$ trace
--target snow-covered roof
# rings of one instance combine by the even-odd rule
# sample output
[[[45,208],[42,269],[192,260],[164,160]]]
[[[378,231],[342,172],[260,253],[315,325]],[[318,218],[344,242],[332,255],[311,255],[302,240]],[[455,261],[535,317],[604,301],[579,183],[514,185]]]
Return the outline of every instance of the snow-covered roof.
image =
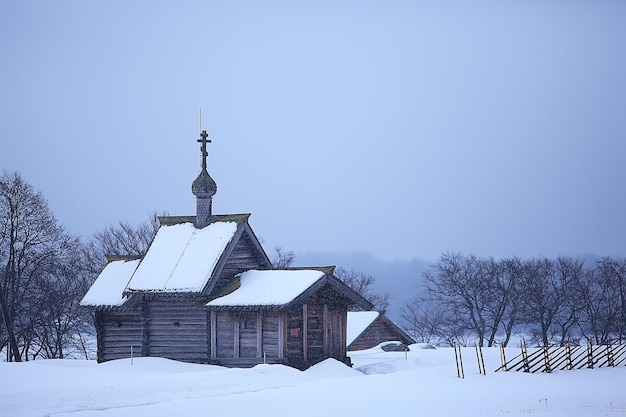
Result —
[[[110,262],[103,270],[82,299],[80,304],[84,306],[118,306],[123,304],[127,298],[123,296],[123,291],[140,262],[139,260],[120,260]]]
[[[197,292],[202,290],[211,276],[222,254],[237,232],[237,222],[225,222],[218,221],[198,230],[192,223],[184,223],[172,225],[164,225],[160,227],[148,251],[142,260],[127,286],[127,290],[170,292],[180,291]]]
[[[291,302],[325,275],[323,271],[311,269],[298,269],[296,270],[251,270],[241,273],[239,277],[240,286],[232,292],[209,302],[207,306],[211,307],[220,306],[281,306]]]
[[[379,314],[377,311],[359,311],[357,312],[348,312],[347,321],[347,342],[346,346],[348,346],[354,342],[358,336],[362,334],[374,321],[378,318]]]

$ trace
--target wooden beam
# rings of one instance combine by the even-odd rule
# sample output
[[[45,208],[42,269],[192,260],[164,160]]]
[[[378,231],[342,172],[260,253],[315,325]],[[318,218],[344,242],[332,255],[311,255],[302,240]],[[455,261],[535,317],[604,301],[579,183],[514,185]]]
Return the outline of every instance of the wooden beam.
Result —
[[[142,331],[142,335],[141,356],[150,356],[150,346],[151,342],[150,338],[151,316],[151,312],[149,307],[148,302],[145,298],[142,298],[141,305]]]
[[[328,305],[324,303],[323,308],[323,319],[322,317],[323,325],[323,340],[324,352],[324,356],[327,357],[329,356],[329,348],[328,327]]]
[[[346,357],[347,345],[346,347],[347,341],[347,311],[343,309],[340,313],[340,321],[341,325],[340,334],[340,341],[339,345],[341,357],[342,358]]]
[[[307,354],[308,350],[307,337],[308,325],[308,321],[307,316],[308,318],[307,309],[307,303],[303,304],[303,313],[302,330],[303,336],[302,334],[303,356],[304,363],[308,361],[308,356]]]
[[[216,348],[217,340],[217,334],[216,311],[211,309],[210,314],[210,354],[211,358],[216,358],[216,354],[217,350]]]
[[[284,358],[285,347],[287,342],[286,337],[287,313],[283,311],[279,313],[278,320],[278,358]]]
[[[256,319],[257,353],[257,357],[264,357],[263,347],[262,340],[263,329],[262,325],[263,315],[261,310],[258,310],[256,315]]]
[[[234,336],[234,351],[233,355],[234,359],[239,357],[240,342],[240,320],[241,318],[239,314],[233,314]]]

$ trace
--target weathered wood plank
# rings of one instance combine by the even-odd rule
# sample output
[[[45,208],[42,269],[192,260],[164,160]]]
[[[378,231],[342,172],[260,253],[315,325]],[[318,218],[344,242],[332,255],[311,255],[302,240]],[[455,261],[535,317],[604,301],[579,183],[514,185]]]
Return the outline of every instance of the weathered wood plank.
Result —
[[[306,362],[308,359],[308,339],[307,335],[308,331],[308,306],[305,302],[302,307],[302,335],[303,333],[302,348],[303,360]]]
[[[276,358],[280,357],[279,350],[279,323],[278,314],[274,312],[266,312],[263,317],[263,326],[262,343],[263,355],[268,358]]]

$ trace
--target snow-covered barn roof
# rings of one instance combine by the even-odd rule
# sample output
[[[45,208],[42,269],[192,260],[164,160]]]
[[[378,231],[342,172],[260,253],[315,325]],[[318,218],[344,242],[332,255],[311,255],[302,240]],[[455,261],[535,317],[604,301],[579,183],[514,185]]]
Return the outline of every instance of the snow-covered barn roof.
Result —
[[[239,274],[239,287],[233,291],[211,301],[206,305],[210,307],[227,306],[231,307],[240,306],[280,306],[290,303],[325,275],[324,271],[313,269],[288,269],[284,270],[250,270]]]
[[[123,291],[140,262],[137,258],[137,260],[118,260],[108,263],[82,299],[80,304],[84,306],[120,306],[126,301],[127,297],[123,296]]]
[[[348,312],[347,321],[347,347],[351,344],[374,322],[379,316],[379,312],[375,311],[359,311],[357,312]]]
[[[202,290],[212,275],[214,270],[224,251],[237,232],[238,223],[233,221],[216,221],[201,229],[196,228],[192,223],[183,223],[171,225],[164,225],[160,227],[148,251],[137,268],[126,288],[126,291],[189,292],[198,292]]]
[[[357,311],[355,312],[348,312],[347,323],[347,344],[348,350],[353,350],[352,348],[356,346],[362,346],[365,344],[372,343],[372,338],[376,342],[366,348],[385,341],[396,341],[407,344],[415,343],[415,340],[400,327],[383,314],[375,311]],[[387,340],[381,339],[381,337],[388,338]]]

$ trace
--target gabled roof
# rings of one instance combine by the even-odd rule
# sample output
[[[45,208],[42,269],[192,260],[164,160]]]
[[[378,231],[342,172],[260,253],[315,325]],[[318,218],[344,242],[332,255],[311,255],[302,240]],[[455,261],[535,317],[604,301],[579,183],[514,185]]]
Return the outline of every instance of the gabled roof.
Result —
[[[383,314],[376,311],[354,311],[348,312],[347,325],[347,348],[350,349],[351,345],[362,335],[364,334],[373,323],[379,320],[386,324],[389,328],[399,336],[399,341],[403,340],[409,343],[415,343],[413,338],[395,323]]]
[[[238,228],[239,224],[232,221],[215,221],[200,230],[191,223],[182,223],[171,225],[162,225],[159,229],[146,254],[140,263],[127,286],[125,291],[178,292],[201,292],[213,275],[215,268],[226,248],[233,239]]]
[[[324,276],[324,272],[311,269],[303,269],[299,270],[250,270],[239,274],[234,288],[230,287],[226,289],[228,293],[209,302],[207,306],[211,307],[220,306],[282,306],[287,305]]]
[[[113,260],[108,263],[82,299],[79,305],[88,306],[121,306],[129,298],[123,295],[123,291],[140,262],[138,259],[134,260],[123,260]]]
[[[137,259],[131,261],[124,257],[109,258],[109,263],[102,271],[81,302],[82,305],[104,307],[122,306],[128,299],[130,295],[137,292],[198,293],[212,287],[242,234],[248,235],[263,264],[270,268],[271,263],[254,234],[248,223],[249,214],[212,216],[210,224],[200,229],[194,227],[195,216],[177,216],[159,217],[161,225],[146,254],[141,260]]]
[[[247,220],[250,215],[246,214],[247,215],[230,215],[218,216],[223,221],[238,221],[239,226],[233,239],[229,245],[225,248],[224,252],[215,269],[214,278],[209,281],[207,286],[203,289],[205,294],[211,294],[214,290],[215,286],[222,271],[236,247],[236,243],[240,241],[246,235],[252,245],[252,250],[255,251],[261,266],[258,267],[263,268],[272,268],[272,264]]]
[[[376,311],[359,311],[357,312],[348,312],[347,321],[347,346],[351,345],[373,322],[379,317],[380,313]]]
[[[356,305],[362,308],[372,308],[371,304],[332,274],[334,267],[301,267],[297,268],[262,270],[249,270],[238,275],[237,279],[230,287],[226,288],[223,295],[207,303],[206,307],[221,309],[261,307],[275,307],[282,308],[302,302],[325,285],[329,286]]]
[[[186,216],[158,217],[162,225],[124,292],[142,291],[155,292],[210,292],[235,245],[244,233],[251,237],[255,249],[267,266],[272,265],[248,223],[249,214],[235,214],[231,215],[212,215],[208,225],[199,229],[194,226],[195,216]]]

